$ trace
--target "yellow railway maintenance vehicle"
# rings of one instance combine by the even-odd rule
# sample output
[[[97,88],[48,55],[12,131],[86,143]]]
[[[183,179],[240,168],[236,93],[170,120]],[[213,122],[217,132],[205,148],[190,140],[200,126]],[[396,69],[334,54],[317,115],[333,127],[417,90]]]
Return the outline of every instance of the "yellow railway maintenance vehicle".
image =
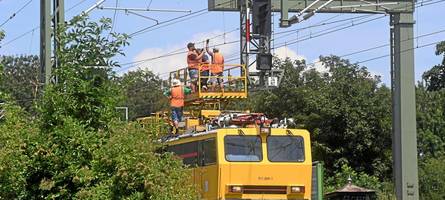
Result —
[[[224,128],[198,133],[180,135],[167,140],[167,150],[173,152],[183,159],[184,164],[190,168],[192,182],[196,185],[201,199],[218,200],[253,199],[311,199],[312,165],[310,141],[309,133],[305,130],[298,129],[272,128]]]
[[[178,130],[174,130],[166,134],[162,132],[158,135],[169,135],[162,140],[166,145],[165,150],[176,154],[190,170],[190,179],[196,186],[200,199],[211,200],[279,200],[322,199],[320,166],[313,167],[310,136],[308,131],[301,129],[288,129],[288,120],[269,120],[264,114],[245,112],[220,110],[226,104],[233,100],[247,98],[247,79],[244,65],[225,65],[223,76],[218,78],[224,79],[219,89],[203,89],[201,79],[211,79],[216,77],[198,75],[198,80],[188,80],[187,69],[181,69],[170,73],[170,80],[179,79],[183,85],[196,84],[197,90],[192,94],[185,96],[184,121]],[[165,111],[151,117],[139,119],[147,124],[158,121],[163,118],[165,122]]]

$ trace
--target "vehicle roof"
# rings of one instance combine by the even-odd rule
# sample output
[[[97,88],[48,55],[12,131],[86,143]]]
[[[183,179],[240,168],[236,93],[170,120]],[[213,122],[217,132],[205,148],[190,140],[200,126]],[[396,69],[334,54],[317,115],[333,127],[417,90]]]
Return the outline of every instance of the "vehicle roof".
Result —
[[[165,143],[167,143],[190,139],[197,138],[205,137],[213,134],[215,135],[219,132],[222,134],[231,134],[235,132],[233,131],[244,131],[243,134],[246,135],[258,135],[260,134],[255,131],[255,132],[250,131],[253,129],[257,129],[255,128],[219,128],[221,129],[217,129],[203,132],[195,132],[182,134],[171,136],[169,136],[162,141]],[[272,128],[272,130],[280,130],[285,131],[292,130],[293,133],[298,132],[295,134],[299,135],[303,133],[303,132],[308,133],[308,131],[304,129],[298,129],[278,128]],[[283,135],[281,134],[276,134],[279,135]]]

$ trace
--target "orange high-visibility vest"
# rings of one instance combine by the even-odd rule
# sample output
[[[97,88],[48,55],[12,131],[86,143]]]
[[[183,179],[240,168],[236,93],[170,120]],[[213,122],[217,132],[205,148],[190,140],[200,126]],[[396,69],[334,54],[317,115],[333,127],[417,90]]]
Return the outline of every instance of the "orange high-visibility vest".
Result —
[[[224,66],[224,58],[222,54],[218,53],[213,53],[211,69],[210,68],[211,73],[215,74],[224,72],[223,71]]]
[[[172,88],[171,89],[171,94],[170,103],[171,107],[183,107],[184,105],[184,94],[183,87],[181,86],[176,86]]]
[[[210,70],[209,69],[209,64],[207,63],[201,63],[201,69],[199,70],[204,71]]]
[[[198,57],[197,53],[193,51],[189,51],[187,55],[187,60],[188,68],[191,69],[198,69],[199,67],[200,60],[196,58],[197,57]],[[191,59],[190,56],[191,55],[194,54],[195,56],[195,57],[195,59]]]

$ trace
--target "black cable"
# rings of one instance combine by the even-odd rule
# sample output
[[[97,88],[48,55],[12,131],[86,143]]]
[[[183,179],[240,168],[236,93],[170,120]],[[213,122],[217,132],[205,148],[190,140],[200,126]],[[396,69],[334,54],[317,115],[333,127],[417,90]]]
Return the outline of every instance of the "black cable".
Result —
[[[186,51],[182,51],[181,50],[184,48],[180,48],[176,50],[175,50],[163,55],[146,59],[141,60],[132,62],[125,63],[121,64],[121,66],[126,65],[130,65],[138,63],[141,63],[159,58],[161,58],[176,55],[188,52]],[[232,30],[218,35],[216,35],[210,38],[208,38],[209,40],[217,38],[233,32],[239,30],[239,28],[236,28]],[[221,43],[223,44],[212,45],[212,47],[225,45],[224,44],[226,43]],[[231,44],[240,41],[238,40],[236,41],[232,41],[227,43],[227,44]],[[197,43],[201,43],[206,41],[207,40],[202,40],[204,41],[194,42]],[[180,51],[180,52],[177,51]]]
[[[110,31],[107,37],[108,38],[113,31],[115,27],[116,21],[115,23],[117,12],[117,10],[114,10],[113,19]],[[116,0],[115,3],[115,7],[118,7],[118,2],[120,1]]]
[[[131,37],[133,37],[138,35],[143,34],[147,32],[152,31],[153,26],[154,27],[166,24],[167,23],[172,22],[172,21],[188,17],[187,19],[189,19],[206,13],[202,13],[202,12],[207,10],[207,7],[206,9],[202,9],[194,12],[176,17],[165,21],[159,22],[158,24],[150,26],[143,28],[128,35]],[[175,23],[171,23],[166,26],[173,24]],[[154,30],[158,29],[159,28],[155,28]],[[191,17],[189,16],[193,16],[194,17]],[[195,14],[197,16],[194,16]],[[181,20],[180,22],[182,22]],[[178,22],[174,22],[176,23]]]
[[[3,47],[4,47],[23,37],[26,36],[26,35],[31,33],[37,29],[41,27],[39,26],[37,26],[33,28],[32,29],[27,31],[20,35],[6,42],[2,45],[1,44],[0,48]],[[86,1],[87,0],[83,0],[78,3],[67,9],[67,13],[71,11],[75,8],[77,7]]]
[[[440,41],[434,42],[418,46],[414,47],[415,48],[406,49],[402,51],[398,52],[394,52],[395,54],[400,53],[402,53],[416,49],[422,48],[430,46],[439,44],[439,43],[443,41],[442,40]],[[369,59],[363,60],[355,63],[358,64],[363,63],[379,59],[383,58],[388,57],[391,55],[389,54],[384,54],[386,55],[379,56]]]
[[[40,27],[38,26],[36,27],[35,27],[32,29],[14,38],[6,42],[2,45],[0,47],[2,47],[6,46],[19,39],[34,31]]]
[[[133,37],[148,32],[159,29],[160,28],[181,22],[201,15],[209,13],[208,8],[204,8],[197,11],[187,14],[180,16],[161,22],[158,23],[158,24],[146,27],[134,32],[128,35],[131,37]],[[215,6],[221,6],[232,2],[230,0],[223,3],[218,4]],[[174,22],[175,20],[179,20],[177,19],[182,19],[182,20]],[[159,27],[156,27],[160,25],[164,25]],[[183,19],[183,18],[187,18],[188,19]]]
[[[31,0],[30,0],[26,3],[19,9],[15,12],[7,19],[0,25],[0,28],[10,21],[12,19],[17,15],[26,7],[33,1]]]
[[[66,12],[70,12],[72,10],[85,2],[87,1],[85,0],[81,0],[81,1],[71,7],[66,10]]]

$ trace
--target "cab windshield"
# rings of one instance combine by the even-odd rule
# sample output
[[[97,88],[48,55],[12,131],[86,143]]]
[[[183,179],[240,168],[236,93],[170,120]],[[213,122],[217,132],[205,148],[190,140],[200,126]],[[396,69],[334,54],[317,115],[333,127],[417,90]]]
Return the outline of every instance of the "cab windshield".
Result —
[[[303,137],[299,136],[267,136],[267,142],[268,160],[272,162],[304,162],[305,158],[304,149],[304,141]]]
[[[224,138],[225,146],[225,157],[227,161],[238,162],[260,162],[263,158],[262,153],[261,138],[258,136],[242,136],[234,135],[232,136],[227,136]]]

